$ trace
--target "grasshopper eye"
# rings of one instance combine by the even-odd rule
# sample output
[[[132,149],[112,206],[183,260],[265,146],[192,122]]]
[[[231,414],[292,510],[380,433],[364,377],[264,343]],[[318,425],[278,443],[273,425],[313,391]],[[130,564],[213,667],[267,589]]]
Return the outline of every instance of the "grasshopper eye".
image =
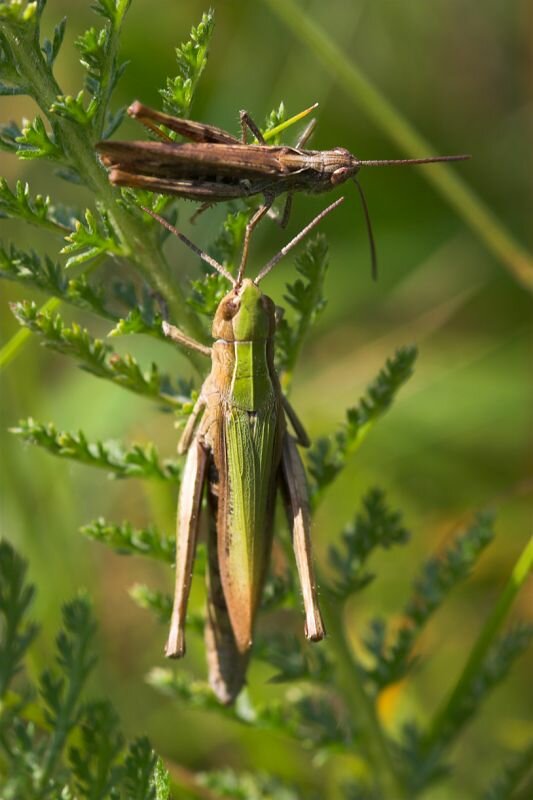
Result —
[[[234,317],[238,310],[240,306],[240,302],[237,300],[228,300],[222,308],[222,316],[225,321],[229,321]]]
[[[333,172],[330,177],[331,183],[334,186],[341,184],[354,174],[353,168],[349,167],[340,167]]]

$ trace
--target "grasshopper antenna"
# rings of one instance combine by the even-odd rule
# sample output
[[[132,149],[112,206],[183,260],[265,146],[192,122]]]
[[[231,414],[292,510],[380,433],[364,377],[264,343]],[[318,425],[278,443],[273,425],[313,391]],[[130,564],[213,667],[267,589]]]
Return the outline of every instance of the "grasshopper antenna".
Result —
[[[461,161],[470,159],[472,155],[466,154],[459,155],[441,156],[419,158],[399,159],[373,160],[357,160],[358,167],[367,166],[388,166],[421,165],[431,163]],[[365,217],[371,253],[371,267],[373,280],[377,280],[378,275],[377,268],[377,256],[376,249],[368,207],[363,190],[357,179],[354,176],[353,180],[357,187],[361,200]]]
[[[460,154],[462,155],[439,156],[419,158],[398,159],[378,160],[357,160],[358,166],[362,167],[363,166],[390,166],[413,165],[418,165],[430,163],[449,162],[469,160],[472,156],[469,154]]]
[[[371,256],[371,272],[373,280],[377,282],[378,275],[376,246],[372,228],[368,206],[366,200],[362,187],[356,178],[354,176],[353,181],[357,187],[362,204],[366,224]]]
[[[305,227],[277,253],[262,269],[257,276],[254,281],[256,285],[266,276],[281,259],[291,250],[315,227],[320,223],[323,218],[336,208],[344,201],[344,197],[341,197],[321,212]]]
[[[156,220],[179,239],[206,263],[222,275],[234,286],[236,286],[236,280],[225,267],[198,247],[176,228],[163,217],[145,206],[140,206],[144,211]]]

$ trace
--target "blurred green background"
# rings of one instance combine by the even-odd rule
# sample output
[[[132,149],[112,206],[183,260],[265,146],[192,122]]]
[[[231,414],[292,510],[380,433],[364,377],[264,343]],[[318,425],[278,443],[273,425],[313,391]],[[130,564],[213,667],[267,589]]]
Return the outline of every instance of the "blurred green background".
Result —
[[[420,649],[426,656],[414,676],[388,695],[381,707],[394,727],[410,716],[426,720],[455,680],[469,648],[531,530],[533,476],[531,458],[531,296],[415,169],[367,170],[361,177],[373,220],[380,265],[380,282],[371,282],[367,238],[355,186],[345,185],[346,203],[321,226],[330,241],[329,303],[304,351],[294,382],[292,400],[312,436],[330,433],[396,347],[415,342],[421,351],[415,376],[329,494],[313,526],[317,559],[321,559],[353,512],[364,490],[376,484],[384,488],[414,534],[410,546],[375,559],[376,582],[353,603],[354,642],[372,614],[397,614],[423,557],[437,550],[481,507],[497,510],[497,537],[468,584],[457,591],[425,632]],[[81,428],[93,439],[155,440],[164,456],[175,453],[173,421],[149,403],[78,370],[72,361],[42,349],[34,338],[1,376],[1,530],[30,559],[32,576],[39,588],[35,614],[46,623],[36,651],[35,672],[49,660],[61,604],[84,585],[94,598],[100,630],[99,685],[91,688],[113,698],[129,735],[147,733],[163,757],[194,769],[223,766],[266,770],[328,797],[343,778],[344,762],[335,758],[310,768],[312,756],[281,737],[250,731],[171,705],[142,682],[148,669],[161,663],[165,631],[129,599],[128,588],[137,581],[169,589],[173,580],[167,570],[113,554],[77,534],[80,525],[100,515],[117,522],[125,518],[140,526],[153,520],[170,533],[175,500],[148,483],[109,481],[104,473],[54,459],[11,438],[6,429],[28,415],[70,431]],[[515,237],[531,250],[531,145],[533,110],[533,11],[529,2],[435,0],[431,4],[332,0],[300,2],[300,6],[432,144],[435,153],[472,152],[473,161],[455,166]],[[208,66],[196,95],[193,117],[238,132],[238,110],[245,107],[258,122],[284,99],[289,116],[317,100],[320,104],[313,148],[346,147],[363,159],[403,156],[329,73],[315,53],[294,37],[265,3],[215,0],[216,28]],[[134,0],[125,24],[122,54],[130,63],[116,93],[116,105],[137,99],[159,108],[158,89],[174,71],[174,49],[207,8],[204,2]],[[435,789],[429,798],[467,796],[484,782],[486,765],[533,733],[532,653],[528,653],[462,740],[454,789]],[[83,80],[73,38],[96,21],[85,1],[49,0],[45,21],[51,27],[68,14],[66,41],[55,72],[65,93],[76,93]],[[61,201],[91,203],[91,197],[54,177],[49,166],[2,157],[0,173],[10,181],[29,180],[33,189]],[[252,244],[252,262],[258,267],[327,202],[322,198],[301,196],[296,201],[288,233],[267,221],[260,226]],[[120,352],[132,351],[145,365],[155,359],[173,372],[187,373],[185,362],[163,345],[139,337],[117,342]],[[35,230],[2,220],[2,237],[58,256],[59,243]],[[17,329],[6,302],[28,296],[16,286],[2,283],[1,336],[4,343]],[[225,212],[220,207],[201,216],[191,235],[201,246],[210,242]],[[253,666],[249,688],[254,699],[277,696],[266,667]],[[2,120],[36,113],[28,99],[1,98]],[[295,275],[289,259],[268,280],[264,287],[281,303],[284,282]],[[178,244],[168,243],[176,272],[195,274],[195,259]],[[198,641],[178,668],[204,675],[203,649]],[[530,581],[515,605],[516,616],[531,616],[533,586]],[[80,321],[102,336],[107,331],[88,316]],[[129,120],[119,132],[122,139],[139,132]],[[193,588],[194,605],[203,603],[203,586]],[[191,207],[184,207],[180,220],[188,220]]]

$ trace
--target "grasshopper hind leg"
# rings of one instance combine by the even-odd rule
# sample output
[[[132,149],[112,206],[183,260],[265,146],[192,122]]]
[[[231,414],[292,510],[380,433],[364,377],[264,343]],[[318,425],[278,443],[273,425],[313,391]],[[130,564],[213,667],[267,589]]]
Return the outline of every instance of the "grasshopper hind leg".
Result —
[[[283,446],[281,466],[281,482],[289,525],[291,529],[293,545],[305,610],[305,636],[312,641],[320,641],[326,635],[318,603],[317,590],[312,560],[310,529],[310,515],[308,494],[304,468],[294,440],[290,435],[286,434]]]
[[[185,619],[192,578],[193,565],[199,526],[201,502],[206,472],[207,452],[196,438],[189,448],[183,473],[178,508],[176,547],[176,569],[174,602],[170,630],[165,649],[165,656],[172,658],[181,658],[185,653]]]

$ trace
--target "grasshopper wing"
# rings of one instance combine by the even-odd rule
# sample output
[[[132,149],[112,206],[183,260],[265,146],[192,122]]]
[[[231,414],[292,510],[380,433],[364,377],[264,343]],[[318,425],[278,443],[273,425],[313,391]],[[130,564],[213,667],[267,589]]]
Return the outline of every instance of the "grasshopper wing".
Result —
[[[280,452],[280,416],[275,397],[271,396],[270,400],[254,413],[254,417],[239,409],[229,408],[225,415],[223,435],[223,450],[226,463],[225,477],[221,487],[218,512],[218,550],[221,580],[237,647],[242,654],[251,646],[255,618],[261,596],[271,551],[273,512]]]
[[[280,154],[281,148],[256,145],[249,145],[187,142],[179,143],[155,141],[102,141],[96,145],[105,166],[137,173],[166,179],[225,180],[236,183],[245,178],[270,177],[283,174],[284,170]]]

